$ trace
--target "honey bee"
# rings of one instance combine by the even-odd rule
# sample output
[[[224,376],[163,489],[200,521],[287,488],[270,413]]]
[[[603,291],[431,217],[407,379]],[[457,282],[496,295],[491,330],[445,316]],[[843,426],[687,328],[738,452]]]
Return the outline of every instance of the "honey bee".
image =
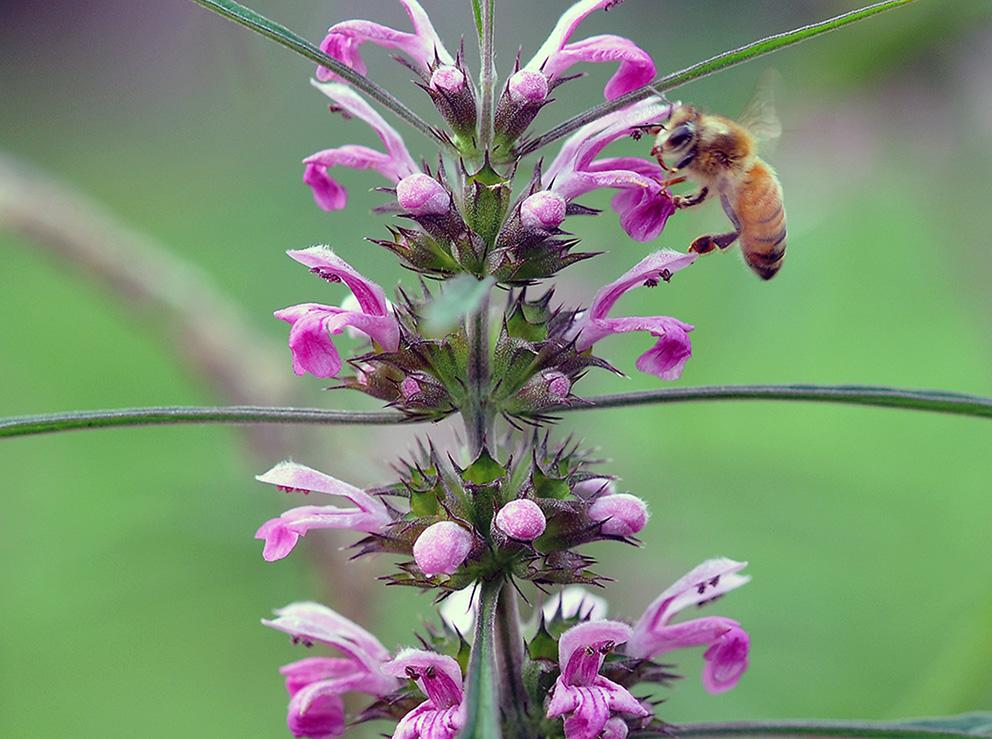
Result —
[[[773,169],[757,155],[757,140],[777,138],[782,130],[771,104],[769,80],[764,79],[753,98],[737,121],[718,115],[705,113],[685,104],[676,108],[664,126],[659,126],[652,154],[665,170],[684,176],[669,180],[674,183],[688,178],[701,186],[693,195],[674,197],[677,208],[692,207],[705,201],[713,193],[719,194],[722,205],[735,230],[726,233],[702,235],[693,241],[689,250],[701,254],[728,247],[739,238],[744,261],[764,280],[772,278],[781,267],[785,252],[787,232],[782,190],[777,176]]]

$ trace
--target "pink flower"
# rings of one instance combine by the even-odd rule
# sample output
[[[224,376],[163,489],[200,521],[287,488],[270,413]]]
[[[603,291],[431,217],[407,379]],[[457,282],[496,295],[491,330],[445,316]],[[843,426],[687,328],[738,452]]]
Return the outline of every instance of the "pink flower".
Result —
[[[350,327],[365,334],[386,351],[395,351],[399,346],[399,327],[381,287],[363,276],[326,246],[315,246],[304,250],[293,250],[286,252],[290,257],[310,268],[311,272],[330,282],[343,282],[348,286],[357,302],[359,311],[316,303],[307,303],[289,307],[275,312],[276,317],[291,324],[289,344],[293,357],[293,369],[298,376],[308,373],[318,377],[336,377],[343,364],[331,337]]]
[[[330,28],[320,47],[326,53],[361,74],[366,74],[367,68],[360,54],[360,46],[367,42],[383,47],[398,50],[405,54],[419,71],[426,73],[436,57],[442,64],[452,64],[454,60],[446,50],[432,25],[428,15],[416,0],[400,0],[408,15],[414,29],[413,33],[403,32],[365,20],[349,20],[336,24]],[[324,81],[336,78],[332,71],[324,67],[318,67],[316,73],[317,79]]]
[[[580,0],[563,14],[547,39],[535,55],[525,66],[526,71],[541,71],[552,85],[573,65],[580,62],[619,62],[619,68],[604,89],[605,99],[611,100],[652,81],[655,74],[655,67],[650,56],[628,39],[614,35],[593,36],[578,42],[568,43],[571,36],[584,19],[597,10],[607,8],[616,4],[617,0]]]
[[[606,654],[630,638],[632,629],[624,623],[602,620],[584,622],[566,631],[559,640],[559,661],[561,673],[555,684],[546,714],[550,719],[566,715],[564,726],[566,739],[598,739],[616,713],[638,718],[644,717],[650,714],[627,689],[599,674]],[[610,730],[618,737],[615,721]]]
[[[588,509],[588,513],[591,519],[602,523],[602,532],[609,536],[627,537],[635,535],[641,531],[645,526],[649,517],[646,504],[643,500],[633,495],[625,493],[604,495],[596,499]]]
[[[314,86],[334,101],[337,107],[345,113],[363,120],[373,128],[387,150],[383,152],[361,145],[346,145],[317,152],[305,159],[304,182],[312,189],[315,202],[324,211],[342,210],[347,205],[347,190],[329,175],[327,169],[337,166],[342,166],[353,169],[373,169],[393,183],[420,171],[397,131],[384,120],[360,95],[346,85],[339,83],[321,83],[313,82]]]
[[[529,542],[539,538],[546,528],[546,518],[540,507],[534,501],[526,499],[516,499],[508,502],[498,511],[495,517],[495,527],[514,540]]]
[[[347,498],[355,507],[343,508],[332,506],[304,506],[291,509],[277,518],[269,520],[258,529],[255,538],[264,540],[263,558],[267,561],[275,561],[286,557],[293,549],[301,536],[313,529],[345,529],[373,533],[380,532],[392,519],[384,504],[377,498],[360,489],[300,464],[284,461],[255,479],[270,484],[288,493],[318,493]]]
[[[640,370],[666,380],[678,379],[691,353],[691,343],[687,334],[694,327],[670,316],[625,317],[610,318],[608,314],[619,298],[629,290],[640,285],[654,286],[661,280],[669,280],[673,274],[691,264],[698,255],[662,250],[646,257],[617,280],[606,285],[597,292],[588,310],[579,316],[571,329],[578,351],[585,351],[606,336],[633,331],[647,331],[657,338],[656,345],[640,356],[635,365]]]
[[[706,560],[668,588],[651,603],[634,627],[624,652],[635,658],[652,658],[683,647],[708,646],[704,655],[705,665],[702,676],[703,685],[710,693],[719,693],[733,688],[748,667],[749,637],[736,621],[722,617],[706,617],[675,624],[670,623],[672,618],[687,607],[701,605],[747,583],[751,578],[738,574],[747,564],[724,558]]]
[[[649,98],[585,125],[565,141],[558,155],[542,176],[542,185],[569,202],[591,191],[602,188],[611,188],[619,191],[612,201],[612,207],[621,216],[621,225],[627,234],[640,242],[652,240],[660,234],[675,208],[671,196],[663,186],[664,172],[656,163],[633,157],[595,159],[607,145],[629,134],[638,127],[666,119],[671,112],[671,105],[662,103],[655,98]]]
[[[418,566],[425,575],[452,574],[459,568],[470,552],[474,538],[468,530],[451,521],[440,521],[426,528],[415,541],[413,547],[414,558]]]
[[[383,670],[390,656],[384,646],[369,632],[332,610],[319,604],[303,602],[292,604],[278,611],[275,619],[261,621],[266,625],[291,635],[294,641],[309,646],[317,642],[333,647],[345,656],[337,658],[312,657],[288,664],[281,669],[290,697],[287,719],[289,730],[297,737],[331,737],[343,735],[345,725],[344,707],[341,696],[349,692],[364,692],[379,698],[399,688],[400,682]]]
[[[465,723],[465,710],[461,671],[456,661],[451,657],[417,649],[405,649],[383,668],[386,674],[399,678],[413,679],[428,699],[422,703],[401,719],[393,734],[393,739],[454,739]]]

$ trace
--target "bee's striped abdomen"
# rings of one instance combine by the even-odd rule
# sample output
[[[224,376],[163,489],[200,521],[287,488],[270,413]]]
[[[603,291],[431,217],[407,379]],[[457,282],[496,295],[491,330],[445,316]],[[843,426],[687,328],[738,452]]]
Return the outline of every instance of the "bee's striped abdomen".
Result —
[[[774,276],[780,268],[785,255],[787,230],[781,187],[773,170],[761,160],[757,160],[745,176],[738,190],[736,213],[740,223],[740,245],[745,261],[760,277],[767,280]]]

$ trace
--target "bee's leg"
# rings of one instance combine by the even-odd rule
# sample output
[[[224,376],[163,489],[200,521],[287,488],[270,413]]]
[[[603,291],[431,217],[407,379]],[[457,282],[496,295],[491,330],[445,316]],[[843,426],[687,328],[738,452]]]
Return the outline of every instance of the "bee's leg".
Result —
[[[709,196],[709,189],[703,186],[699,191],[691,195],[685,196],[675,196],[673,199],[676,209],[681,209],[695,206],[703,202]]]
[[[702,254],[708,253],[717,248],[722,250],[728,248],[739,236],[739,232],[735,230],[727,233],[715,235],[711,234],[701,236],[695,239],[687,251]]]

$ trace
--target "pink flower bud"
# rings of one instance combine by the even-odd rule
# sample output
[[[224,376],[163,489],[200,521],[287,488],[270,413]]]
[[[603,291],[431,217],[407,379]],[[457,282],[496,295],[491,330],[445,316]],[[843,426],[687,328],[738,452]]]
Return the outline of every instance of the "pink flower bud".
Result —
[[[425,575],[448,574],[454,573],[466,558],[472,546],[472,534],[454,522],[448,521],[441,521],[430,526],[420,534],[413,546],[413,555],[418,566]]]
[[[415,395],[419,394],[421,390],[420,384],[414,377],[407,376],[400,384],[400,392],[404,399],[408,400]]]
[[[444,65],[439,67],[432,73],[430,81],[430,87],[450,94],[454,94],[462,91],[465,87],[465,76],[456,66]]]
[[[570,392],[572,383],[566,375],[560,372],[551,371],[544,374],[544,377],[548,384],[548,394],[553,401],[560,402],[565,400],[568,396]]]
[[[564,198],[547,190],[534,193],[525,199],[521,205],[521,220],[524,226],[531,229],[554,230],[564,221],[566,213],[566,202]]]
[[[449,194],[437,180],[423,173],[415,173],[399,181],[397,188],[397,199],[402,208],[413,215],[439,215],[447,213],[450,209],[451,199]]]
[[[522,104],[543,102],[548,96],[548,82],[544,75],[535,71],[521,70],[510,76],[508,83],[508,89],[511,100],[515,103]]]
[[[495,524],[498,529],[512,539],[530,542],[541,536],[546,527],[546,519],[540,507],[533,501],[526,499],[517,499],[509,502],[500,509],[495,518]]]
[[[624,537],[638,534],[645,526],[649,516],[645,502],[636,496],[624,493],[602,496],[596,500],[588,509],[589,516],[595,521],[602,522],[602,532],[607,535]]]

